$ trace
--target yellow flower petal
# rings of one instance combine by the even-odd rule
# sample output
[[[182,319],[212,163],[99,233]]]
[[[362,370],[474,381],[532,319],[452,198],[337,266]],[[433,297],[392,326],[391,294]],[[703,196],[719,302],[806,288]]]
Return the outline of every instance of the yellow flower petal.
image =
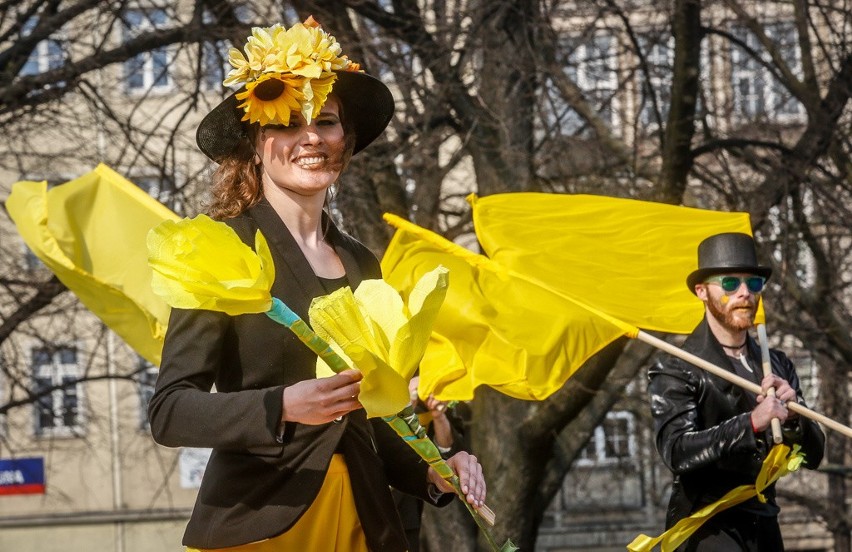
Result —
[[[391,361],[397,371],[407,380],[413,376],[424,354],[430,338],[433,325],[446,295],[448,283],[448,270],[444,267],[439,267],[423,275],[412,290],[408,300],[408,306],[411,316],[407,324],[402,327],[396,335],[391,348]]]
[[[270,288],[274,279],[274,268],[268,246],[259,231],[255,237],[257,253],[241,241],[233,229],[204,215],[195,218],[164,222],[151,230],[148,235],[149,264],[153,270],[152,289],[171,306],[182,308],[200,308],[225,312],[231,315],[266,312],[271,306]]]
[[[315,298],[310,307],[310,317],[311,325],[317,334],[332,345],[335,350],[342,350],[354,366],[362,372],[363,376],[359,398],[369,417],[385,416],[395,414],[408,403],[407,381],[394,371],[387,362],[387,341],[384,335],[374,333],[379,328],[363,316],[359,305],[349,288],[345,287],[325,296]]]

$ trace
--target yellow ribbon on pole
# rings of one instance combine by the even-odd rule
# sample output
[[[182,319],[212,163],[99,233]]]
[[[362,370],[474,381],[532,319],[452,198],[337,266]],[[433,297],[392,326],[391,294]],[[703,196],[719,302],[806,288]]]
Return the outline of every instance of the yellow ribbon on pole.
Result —
[[[803,460],[797,444],[792,450],[786,445],[781,444],[773,447],[766,458],[754,484],[739,486],[730,491],[717,501],[702,508],[690,516],[679,521],[667,531],[655,538],[643,534],[636,537],[626,548],[631,552],[649,552],[659,545],[662,552],[672,551],[682,544],[710,518],[718,513],[744,502],[756,496],[762,502],[767,502],[762,492],[769,486],[788,473],[798,470]]]

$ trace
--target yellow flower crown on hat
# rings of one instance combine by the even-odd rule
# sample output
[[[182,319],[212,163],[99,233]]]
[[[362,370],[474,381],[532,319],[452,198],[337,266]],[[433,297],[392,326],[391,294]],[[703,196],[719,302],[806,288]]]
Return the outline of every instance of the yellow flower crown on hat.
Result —
[[[360,66],[341,54],[341,47],[334,37],[323,30],[313,18],[309,17],[304,23],[297,23],[287,30],[279,24],[264,28],[255,27],[244,48],[245,56],[237,47],[229,50],[229,61],[233,68],[223,82],[224,86],[245,85],[245,90],[235,96],[241,103],[237,106],[244,111],[242,121],[257,122],[261,125],[274,124],[289,125],[292,110],[299,111],[309,123],[321,109],[336,79],[336,71],[360,71]]]

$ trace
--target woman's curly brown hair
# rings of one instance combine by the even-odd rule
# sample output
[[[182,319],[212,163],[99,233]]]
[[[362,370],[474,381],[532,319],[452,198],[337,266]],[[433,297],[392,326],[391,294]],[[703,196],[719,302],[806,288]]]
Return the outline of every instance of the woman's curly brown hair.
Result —
[[[260,201],[262,197],[261,174],[261,166],[255,162],[255,150],[254,145],[257,134],[257,128],[254,124],[248,127],[247,137],[241,141],[233,153],[222,159],[213,174],[212,201],[208,209],[208,215],[215,220],[221,220],[237,216]]]

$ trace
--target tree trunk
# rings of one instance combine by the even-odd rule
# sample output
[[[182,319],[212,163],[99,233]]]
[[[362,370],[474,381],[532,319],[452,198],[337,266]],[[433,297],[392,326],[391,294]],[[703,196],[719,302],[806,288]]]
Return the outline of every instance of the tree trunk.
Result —
[[[674,68],[672,77],[671,104],[666,127],[662,161],[663,163],[660,185],[655,196],[657,200],[665,203],[680,204],[686,187],[688,176],[692,167],[691,143],[695,130],[695,118],[699,87],[701,38],[701,0],[676,0],[673,19],[673,31],[675,43]]]

